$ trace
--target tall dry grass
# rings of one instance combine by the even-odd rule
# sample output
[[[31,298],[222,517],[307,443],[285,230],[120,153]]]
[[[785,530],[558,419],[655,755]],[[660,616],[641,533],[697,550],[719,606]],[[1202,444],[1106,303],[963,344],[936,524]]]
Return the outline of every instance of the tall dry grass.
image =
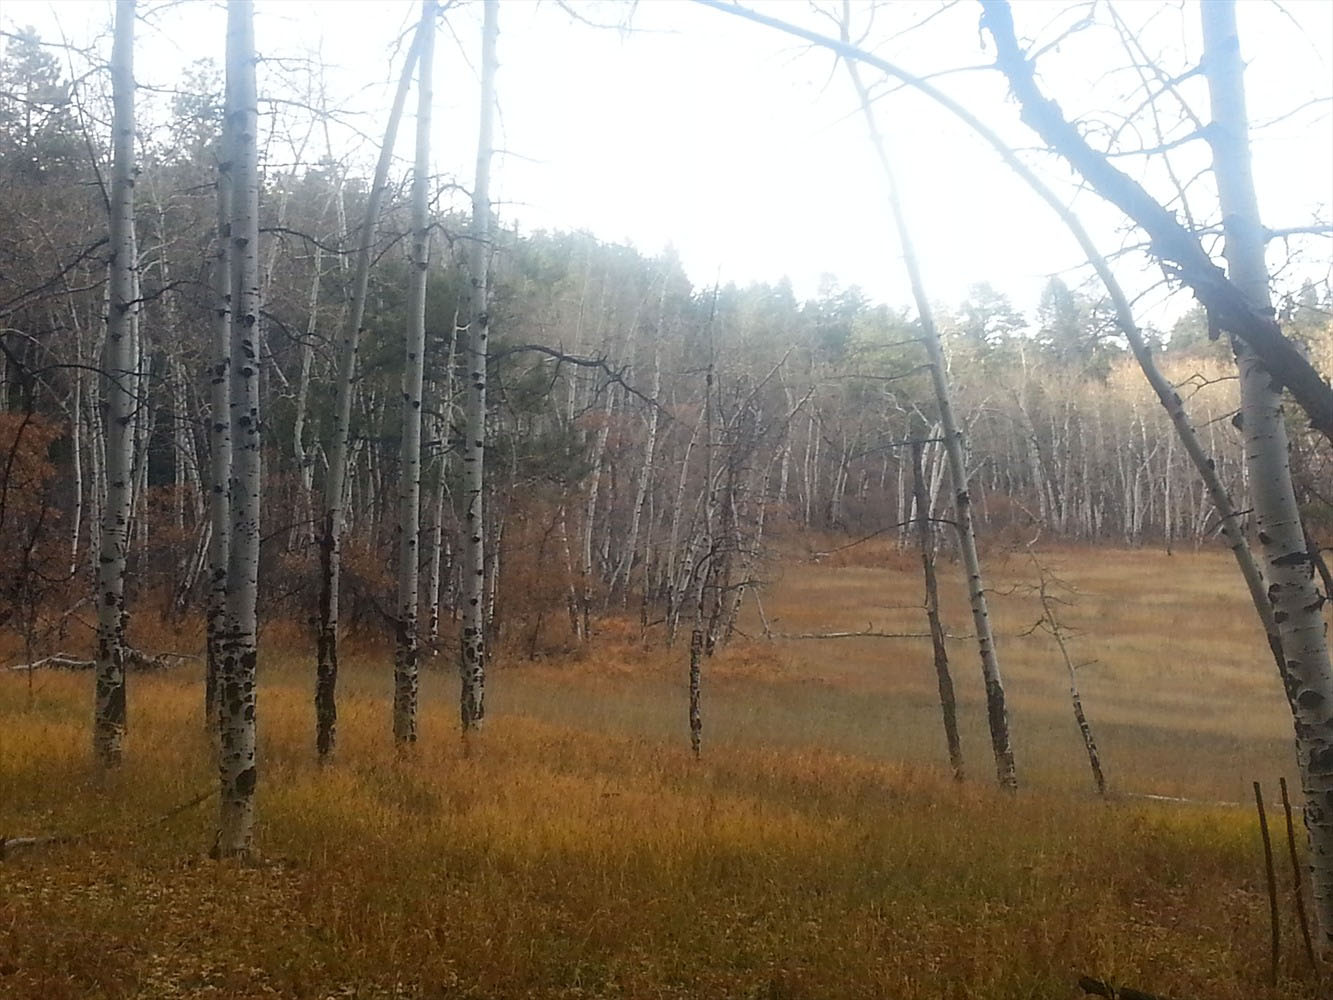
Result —
[[[740,642],[707,666],[705,759],[691,761],[684,737],[683,650],[641,649],[633,629],[610,624],[592,656],[494,671],[492,716],[478,752],[465,758],[458,739],[453,671],[432,671],[425,677],[420,746],[404,760],[389,745],[389,656],[364,649],[345,666],[338,761],[324,769],[313,763],[310,665],[300,648],[272,646],[261,668],[261,862],[251,867],[207,862],[213,803],[149,824],[212,782],[194,672],[133,677],[128,764],[103,777],[87,759],[90,678],[80,675],[0,676],[0,834],[92,832],[77,843],[16,853],[0,865],[0,997],[725,997],[1066,998],[1082,972],[1180,997],[1313,999],[1293,959],[1276,991],[1265,985],[1267,933],[1257,829],[1244,808],[1164,806],[1123,797],[1105,805],[1089,795],[1054,653],[1038,637],[1016,638],[1032,609],[1020,591],[995,599],[1026,789],[1014,797],[991,790],[972,655],[954,643],[972,780],[960,788],[947,779],[925,643],[882,641]],[[1269,692],[1261,651],[1221,559],[1072,553],[1048,557],[1083,590],[1071,615],[1100,666],[1089,669],[1085,695],[1116,787],[1226,798],[1249,776],[1273,777],[1284,764],[1280,692]],[[919,626],[913,576],[895,570],[789,564],[765,604],[779,629]],[[1019,559],[996,569],[996,589],[1011,589],[1029,571]],[[955,631],[965,626],[957,603],[947,609]]]

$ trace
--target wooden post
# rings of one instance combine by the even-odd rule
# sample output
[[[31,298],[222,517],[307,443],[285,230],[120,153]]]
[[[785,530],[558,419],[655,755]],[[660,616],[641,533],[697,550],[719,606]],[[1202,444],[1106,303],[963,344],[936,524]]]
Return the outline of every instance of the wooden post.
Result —
[[[1277,982],[1280,956],[1280,924],[1272,850],[1264,803],[1260,783],[1256,780],[1253,785],[1264,849],[1267,886],[1270,906],[1271,938],[1271,956],[1270,983],[1275,986]]]

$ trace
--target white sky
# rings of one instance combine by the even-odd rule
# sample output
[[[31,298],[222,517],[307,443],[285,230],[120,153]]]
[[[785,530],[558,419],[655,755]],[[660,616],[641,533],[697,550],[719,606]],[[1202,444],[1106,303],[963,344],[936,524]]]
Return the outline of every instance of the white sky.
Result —
[[[577,23],[555,3],[506,0],[501,5],[500,73],[501,145],[493,191],[502,215],[524,228],[581,228],[652,254],[673,244],[695,282],[793,279],[798,295],[813,294],[823,273],[863,287],[873,299],[906,305],[908,293],[878,174],[845,72],[827,55],[766,29],[680,0],[639,0],[631,35]],[[932,298],[955,304],[973,282],[988,281],[1030,310],[1046,277],[1079,265],[1073,242],[981,143],[924,99],[902,92],[880,103],[880,122],[890,136]],[[1256,174],[1266,223],[1276,227],[1329,219],[1333,206],[1333,12],[1331,0],[1242,0],[1240,16],[1253,121],[1266,121],[1316,98],[1324,99],[1256,137]],[[415,3],[355,0],[258,0],[257,42],[266,58],[322,53],[332,99],[360,110],[384,109],[397,68],[389,65],[390,49],[417,16]],[[436,167],[470,186],[474,158],[480,9],[474,2],[452,10],[436,50]],[[932,3],[900,2],[880,12],[870,47],[920,73],[984,63],[976,5],[965,0],[922,30],[894,40],[888,36],[936,8]],[[171,87],[182,66],[206,55],[222,62],[222,5],[186,0],[141,26],[136,63],[140,83]],[[1132,80],[1106,71],[1123,60],[1113,34],[1075,36],[1040,62],[1048,89],[1071,115],[1121,107]],[[112,6],[105,0],[0,0],[0,20],[8,27],[30,23],[54,40],[57,22],[72,39],[87,40],[106,30]],[[1153,55],[1198,57],[1197,8],[1152,0],[1121,0],[1119,12],[1139,27]],[[945,77],[939,82],[1015,143],[1033,145],[995,72]],[[1126,240],[1118,215],[1087,194],[1076,195],[1067,170],[1038,154],[1044,175],[1068,192],[1109,253]],[[1019,31],[1047,41],[1059,28],[1060,3],[1017,4]],[[760,9],[828,32],[836,29],[799,0],[756,0]],[[1328,278],[1333,240],[1312,240],[1297,274]],[[1144,288],[1158,277],[1135,256],[1117,265],[1128,288]],[[591,19],[612,21],[621,15],[617,4],[570,1]],[[1166,322],[1189,302],[1182,297],[1163,306],[1160,294],[1148,301],[1148,316]],[[1199,143],[1194,165],[1181,159],[1187,175],[1208,162]],[[380,132],[382,113],[359,122],[371,135]],[[400,154],[410,154],[410,119],[400,135]],[[1196,84],[1190,95],[1206,118],[1206,100]]]

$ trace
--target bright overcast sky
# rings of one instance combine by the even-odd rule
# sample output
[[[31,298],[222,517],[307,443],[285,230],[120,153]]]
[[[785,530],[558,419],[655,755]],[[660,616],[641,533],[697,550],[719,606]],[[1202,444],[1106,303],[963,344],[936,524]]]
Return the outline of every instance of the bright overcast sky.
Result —
[[[524,228],[581,228],[652,254],[674,244],[693,280],[773,281],[789,275],[799,295],[811,295],[826,272],[896,306],[909,301],[883,190],[846,74],[830,57],[772,31],[680,0],[640,0],[630,34],[580,24],[556,3],[503,0],[500,47],[501,156],[493,189],[502,216]],[[973,282],[988,281],[1030,309],[1049,274],[1082,278],[1073,243],[984,146],[923,98],[898,93],[878,103],[881,122],[890,136],[932,298],[956,303]],[[1242,0],[1240,13],[1252,118],[1261,123],[1313,103],[1259,135],[1255,169],[1266,223],[1274,227],[1329,220],[1333,200],[1333,3],[1328,0]],[[416,17],[416,4],[354,0],[258,0],[257,42],[264,56],[323,55],[331,100],[361,111],[386,107],[393,75],[389,54]],[[440,171],[470,185],[475,147],[479,5],[470,2],[448,13],[450,29],[437,47],[435,161]],[[900,2],[880,11],[869,44],[907,69],[923,73],[986,63],[975,4],[964,0],[917,32],[891,37],[939,5]],[[140,30],[136,74],[141,83],[171,87],[181,67],[202,56],[222,61],[222,5],[187,1],[155,14]],[[1104,33],[1073,38],[1041,61],[1044,81],[1071,115],[1122,108],[1132,80],[1106,71],[1123,59],[1114,35]],[[86,40],[104,31],[111,17],[108,0],[0,0],[5,27],[32,23],[48,40],[57,38],[56,21],[72,39]],[[1117,9],[1138,28],[1153,55],[1198,58],[1198,15],[1195,6],[1124,0]],[[940,83],[1015,143],[1032,144],[994,72],[969,72],[942,78]],[[1076,195],[1067,170],[1038,155],[1045,175],[1067,192],[1109,253],[1126,241],[1118,216],[1087,194]],[[1060,3],[1017,4],[1019,32],[1047,41],[1059,28]],[[799,0],[756,3],[765,11],[826,31],[836,30]],[[1301,273],[1327,279],[1333,241],[1308,241]],[[1143,288],[1159,276],[1129,256],[1118,265],[1129,288]],[[570,0],[590,20],[612,21],[621,16],[617,3]],[[1149,314],[1165,317],[1187,304],[1179,301]],[[411,129],[405,126],[399,153],[410,154]],[[382,115],[358,123],[378,134]],[[1202,145],[1191,171],[1208,162]]]

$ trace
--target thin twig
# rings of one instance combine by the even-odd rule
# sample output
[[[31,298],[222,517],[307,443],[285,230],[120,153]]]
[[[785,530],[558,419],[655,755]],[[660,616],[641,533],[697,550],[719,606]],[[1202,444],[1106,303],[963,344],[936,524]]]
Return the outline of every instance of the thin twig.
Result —
[[[1287,839],[1293,879],[1293,900],[1307,958],[1313,972],[1318,976],[1320,971],[1315,955],[1305,907],[1303,892],[1303,883],[1297,852],[1291,804],[1285,777],[1281,777],[1279,781],[1281,796],[1285,817]]]
[[[0,836],[0,861],[5,860],[9,850],[16,848],[35,847],[75,843],[106,835],[109,831],[101,829],[75,834],[64,834],[22,837],[8,837]],[[208,800],[218,792],[217,787],[212,787],[173,807],[166,812],[135,828],[131,832],[140,833],[166,823],[180,814]]]

